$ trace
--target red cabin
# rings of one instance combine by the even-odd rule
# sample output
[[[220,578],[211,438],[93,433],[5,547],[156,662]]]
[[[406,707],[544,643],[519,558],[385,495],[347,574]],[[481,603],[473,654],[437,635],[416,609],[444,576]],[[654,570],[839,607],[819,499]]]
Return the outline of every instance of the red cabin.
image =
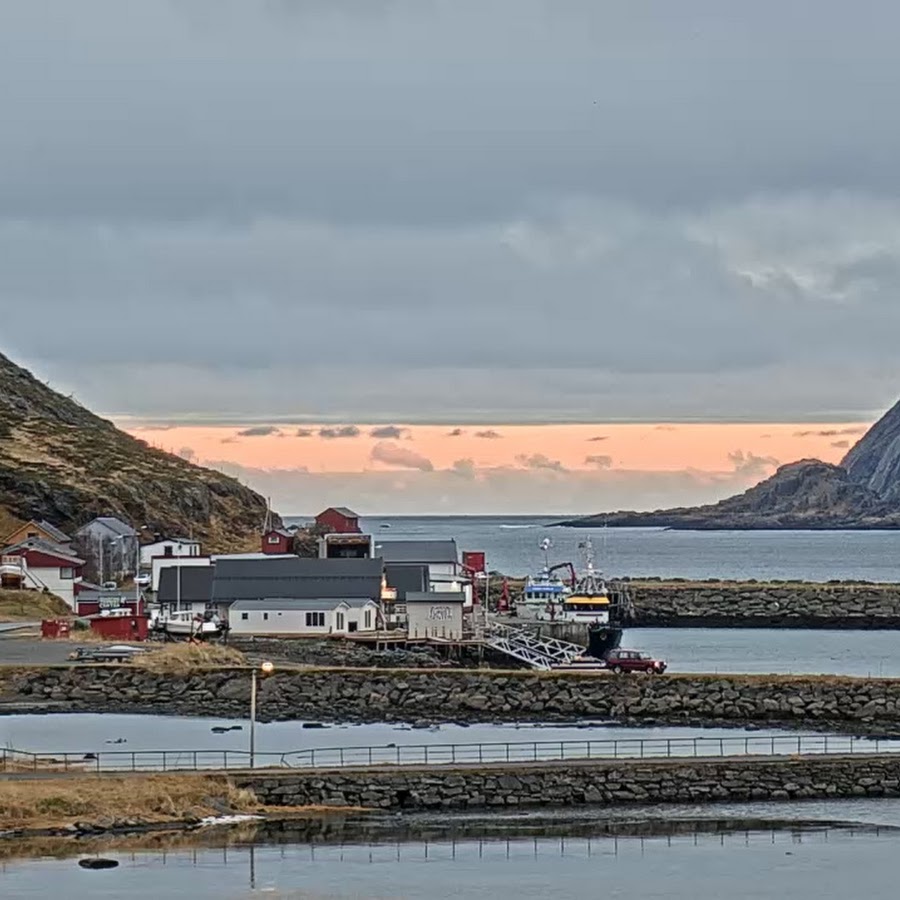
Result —
[[[133,616],[129,615],[107,616],[98,615],[90,618],[91,630],[105,639],[117,641],[147,641],[149,627],[147,616]]]
[[[345,507],[331,507],[320,513],[316,518],[316,525],[329,530],[333,533],[346,534],[360,534],[359,517],[356,513]]]
[[[263,534],[261,547],[262,553],[270,555],[293,553],[293,535],[285,529],[271,529]]]

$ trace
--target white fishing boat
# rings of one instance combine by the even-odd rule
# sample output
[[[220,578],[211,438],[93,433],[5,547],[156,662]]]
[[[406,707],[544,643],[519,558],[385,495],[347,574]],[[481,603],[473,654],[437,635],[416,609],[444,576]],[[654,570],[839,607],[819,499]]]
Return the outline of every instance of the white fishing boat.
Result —
[[[187,638],[191,637],[203,639],[219,636],[226,629],[226,625],[220,617],[212,611],[196,612],[189,610],[182,611],[160,611],[152,621],[151,626],[153,630],[173,637]]]
[[[545,538],[539,546],[544,555],[544,565],[538,574],[526,578],[522,596],[515,604],[515,612],[517,617],[530,620],[543,619],[549,616],[552,609],[559,607],[571,591],[571,585],[555,573],[559,570],[568,568],[574,581],[574,571],[570,563],[564,563],[553,566],[549,564],[549,551],[552,545],[549,538]]]
[[[558,603],[550,605],[545,609],[538,612],[537,619],[541,621],[552,621],[604,626],[610,623],[611,602],[609,589],[602,573],[594,568],[593,546],[590,538],[578,545],[585,555],[585,569],[576,581],[573,589],[566,593]]]

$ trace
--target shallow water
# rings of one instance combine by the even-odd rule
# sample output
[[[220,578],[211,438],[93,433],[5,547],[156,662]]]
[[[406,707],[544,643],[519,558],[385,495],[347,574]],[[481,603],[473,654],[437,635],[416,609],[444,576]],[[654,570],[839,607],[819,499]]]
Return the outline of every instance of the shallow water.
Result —
[[[78,869],[75,859],[13,861],[0,866],[0,894],[17,898],[44,898],[63,894],[70,900],[108,900],[187,896],[199,900],[242,900],[246,898],[451,898],[642,897],[671,900],[751,900],[774,897],[802,900],[866,897],[876,900],[896,897],[896,856],[900,848],[900,830],[801,824],[800,819],[847,819],[865,822],[870,816],[900,819],[897,802],[886,801],[886,813],[871,812],[873,801],[825,804],[757,804],[740,807],[705,807],[702,815],[720,822],[668,829],[651,827],[646,835],[583,823],[558,829],[544,821],[532,824],[547,834],[522,834],[530,816],[518,816],[518,824],[497,822],[491,836],[475,836],[449,821],[436,831],[426,823],[398,837],[389,833],[365,839],[336,835],[332,840],[268,842],[249,846],[212,846],[171,852],[103,853],[121,862],[118,869],[97,872]],[[797,824],[726,824],[722,818],[755,812],[759,815],[797,817]],[[668,811],[667,820],[692,814],[689,808],[675,808]],[[648,813],[632,809],[630,819],[637,820]]]

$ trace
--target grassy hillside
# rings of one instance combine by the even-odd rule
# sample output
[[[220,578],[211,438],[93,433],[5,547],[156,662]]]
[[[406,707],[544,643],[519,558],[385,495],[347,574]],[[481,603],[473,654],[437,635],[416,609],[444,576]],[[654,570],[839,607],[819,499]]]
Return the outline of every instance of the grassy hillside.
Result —
[[[43,517],[65,529],[74,529],[97,515],[114,515],[167,535],[192,535],[203,540],[205,552],[255,548],[267,505],[262,497],[232,478],[154,448],[116,428],[111,422],[98,417],[72,399],[58,394],[0,353],[0,531],[9,532],[14,522]]]

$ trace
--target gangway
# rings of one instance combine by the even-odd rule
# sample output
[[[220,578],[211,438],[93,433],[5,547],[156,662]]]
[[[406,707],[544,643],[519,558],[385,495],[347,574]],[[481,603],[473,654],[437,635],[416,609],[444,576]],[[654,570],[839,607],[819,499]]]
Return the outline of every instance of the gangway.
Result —
[[[489,619],[485,624],[484,641],[485,645],[527,664],[537,670],[548,671],[557,665],[569,663],[574,659],[585,654],[586,649],[582,646],[553,638],[543,637],[524,627],[505,625]]]

